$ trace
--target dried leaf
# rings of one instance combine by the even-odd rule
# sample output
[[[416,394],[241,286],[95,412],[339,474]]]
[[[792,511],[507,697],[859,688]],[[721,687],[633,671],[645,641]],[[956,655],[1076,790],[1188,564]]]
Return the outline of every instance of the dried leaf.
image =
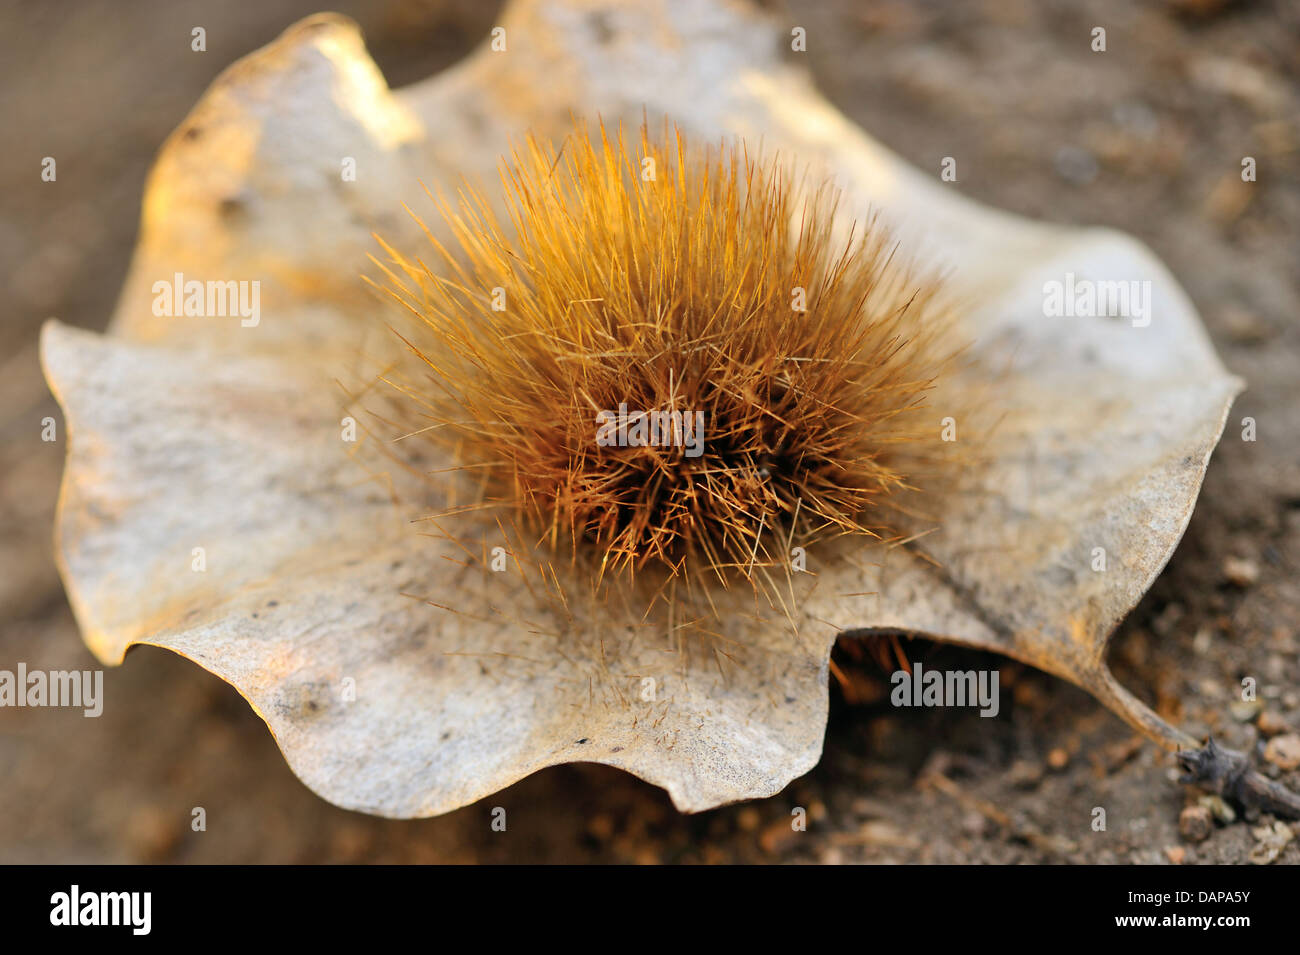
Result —
[[[804,72],[779,57],[780,31],[760,15],[725,4],[552,2],[514,6],[504,21],[510,52],[482,50],[451,71],[390,94],[349,20],[314,16],[225,72],[163,148],[147,188],[140,243],[108,337],[48,325],[42,359],[72,434],[56,532],[65,582],[88,645],[108,664],[137,642],[172,648],[234,684],[268,724],[297,775],[332,803],[387,816],[426,816],[465,805],[547,765],[583,759],[618,766],[665,788],[687,812],[777,792],[819,760],[826,719],[828,654],[837,634],[896,628],[1009,655],[1082,685],[1139,730],[1170,747],[1193,743],[1117,685],[1103,660],[1109,634],[1160,573],[1182,534],[1239,381],[1222,369],[1186,296],[1148,249],[1117,232],[1041,225],[981,207],[901,162],[823,101]],[[698,142],[737,134],[833,178],[845,191],[843,222],[879,209],[913,251],[946,266],[970,300],[971,368],[997,385],[990,401],[1005,417],[983,453],[988,465],[944,501],[939,530],[910,547],[869,546],[816,570],[816,587],[798,605],[798,634],[738,615],[709,653],[580,608],[563,635],[528,617],[522,583],[486,588],[449,542],[418,535],[377,477],[339,449],[346,380],[386,334],[359,280],[375,229],[398,243],[412,238],[401,202],[419,200],[419,180],[451,191],[462,177],[490,182],[499,156],[526,131],[561,139],[573,114],[636,123],[665,114]],[[156,316],[154,283],[184,279],[261,281],[260,322]],[[1150,322],[1045,316],[1044,283],[1081,280],[1150,282]],[[445,593],[483,603],[483,615],[439,611]],[[345,160],[355,163],[355,182],[340,177]],[[934,411],[962,421],[968,408]]]

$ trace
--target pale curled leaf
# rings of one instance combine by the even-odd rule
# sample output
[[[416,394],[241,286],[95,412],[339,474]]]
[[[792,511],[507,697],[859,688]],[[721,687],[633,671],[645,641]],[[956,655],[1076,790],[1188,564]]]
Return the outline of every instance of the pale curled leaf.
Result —
[[[1185,295],[1148,251],[1124,235],[1035,224],[977,206],[901,162],[842,118],[778,52],[780,34],[760,16],[731,5],[560,3],[518,5],[505,20],[511,53],[480,52],[453,70],[393,96],[384,87],[350,23],[314,17],[227,71],[165,147],[149,183],[141,242],[108,339],[51,326],[42,341],[47,375],[69,418],[70,443],[57,536],[66,584],[89,645],[108,663],[137,641],[172,648],[233,683],[267,721],[295,772],[319,794],[343,806],[396,817],[436,814],[478,799],[545,765],[587,759],[621,767],[666,788],[685,811],[774,793],[818,761],[825,726],[828,653],[838,630],[894,627],[1005,653],[1075,681],[1166,745],[1187,741],[1115,685],[1103,663],[1107,637],[1162,569],[1183,531],[1238,382],[1220,366]],[[573,630],[556,636],[528,619],[502,622],[529,603],[516,577],[491,591],[392,508],[384,485],[340,449],[343,397],[335,382],[384,330],[358,280],[375,228],[403,240],[402,201],[419,202],[418,179],[451,192],[462,175],[490,183],[497,158],[527,130],[561,138],[572,114],[635,122],[665,113],[700,142],[735,133],[796,158],[845,187],[847,215],[880,209],[910,244],[950,267],[971,297],[972,364],[997,383],[992,398],[1005,416],[979,478],[944,500],[941,528],[923,542],[937,566],[904,549],[869,548],[817,571],[816,587],[800,606],[800,638],[742,617],[727,624],[728,656],[671,652],[662,637],[580,614]],[[261,324],[154,316],[151,287],[181,271],[188,278],[261,279]],[[1043,316],[1042,285],[1072,272],[1079,279],[1151,281],[1152,323]],[[450,593],[494,608],[481,618],[446,613],[422,601]],[[357,182],[339,180],[342,158],[357,159]],[[207,570],[190,570],[191,548],[205,547]],[[1105,573],[1091,569],[1095,547],[1109,555]]]

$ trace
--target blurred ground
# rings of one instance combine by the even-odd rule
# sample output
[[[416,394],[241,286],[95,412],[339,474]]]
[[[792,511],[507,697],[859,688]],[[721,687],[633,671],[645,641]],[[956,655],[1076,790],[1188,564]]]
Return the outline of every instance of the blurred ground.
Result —
[[[772,6],[808,32],[808,62],[824,92],[848,115],[910,161],[937,174],[943,156],[958,159],[958,190],[999,207],[1053,221],[1110,225],[1134,233],[1157,250],[1196,302],[1224,361],[1250,385],[1235,408],[1186,537],[1166,572],[1116,637],[1113,661],[1123,682],[1187,729],[1241,748],[1300,727],[1300,6],[1286,0],[887,2],[791,2]],[[1186,862],[1267,860],[1252,824],[1217,825],[1204,843],[1179,836],[1179,811],[1197,798],[1170,781],[1171,761],[1076,689],[1015,664],[1001,665],[1012,702],[995,721],[953,711],[848,705],[836,688],[823,763],[776,798],[684,818],[660,791],[607,767],[575,766],[547,770],[478,805],[417,823],[374,819],[330,807],[293,777],[261,722],[229,686],[163,650],[139,648],[105,676],[106,711],[95,721],[69,710],[0,710],[0,862],[653,861]],[[318,7],[294,0],[242,5],[155,0],[134,3],[4,4],[0,9],[0,115],[7,141],[0,158],[0,622],[0,669],[94,667],[79,638],[52,562],[50,535],[64,446],[39,441],[40,418],[59,414],[40,378],[34,342],[44,317],[98,329],[107,323],[133,245],[143,180],[154,151],[220,69]],[[361,21],[374,57],[396,87],[462,57],[494,24],[491,3],[384,0],[333,4]],[[977,654],[928,644],[908,648],[940,668],[999,665]],[[1232,705],[1244,676],[1257,678],[1263,707]],[[842,658],[851,677],[869,689],[882,675]],[[509,832],[489,831],[490,806],[508,807]],[[40,182],[40,160],[58,157],[58,184]],[[790,831],[791,807],[809,808],[808,832]],[[1241,157],[1257,158],[1259,182],[1241,183]],[[190,29],[207,28],[208,52],[190,52]],[[1107,52],[1089,50],[1092,27],[1107,28]],[[206,808],[208,831],[190,832],[192,807]],[[1106,806],[1108,831],[1091,831],[1091,809]],[[1256,418],[1259,440],[1242,442],[1239,421]],[[1300,862],[1300,840],[1292,840],[1276,861]]]

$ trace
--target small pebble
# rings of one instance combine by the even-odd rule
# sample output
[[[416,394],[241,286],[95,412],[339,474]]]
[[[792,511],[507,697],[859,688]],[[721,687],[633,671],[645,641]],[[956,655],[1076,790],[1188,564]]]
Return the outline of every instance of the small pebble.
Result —
[[[1224,825],[1230,825],[1236,821],[1237,815],[1234,809],[1221,797],[1212,793],[1199,797],[1197,804],[1207,809],[1217,821]]]
[[[1237,221],[1243,214],[1255,195],[1252,184],[1243,182],[1234,170],[1221,176],[1209,192],[1203,204],[1203,209],[1206,216],[1221,226],[1227,226]]]
[[[1159,119],[1148,105],[1139,101],[1128,101],[1117,104],[1112,110],[1112,118],[1119,125],[1143,139],[1151,140],[1159,133]]]
[[[615,822],[612,816],[603,812],[592,817],[588,823],[587,831],[590,836],[600,842],[607,842],[615,833]]]
[[[1275,736],[1270,739],[1264,750],[1264,758],[1269,762],[1286,771],[1300,768],[1300,734],[1290,733]]]
[[[1236,722],[1247,723],[1253,722],[1260,715],[1263,705],[1259,700],[1237,700],[1229,705],[1229,711]]]
[[[1226,307],[1221,314],[1221,321],[1229,337],[1236,343],[1247,345],[1263,344],[1271,335],[1271,327],[1255,313],[1234,305]]]
[[[1248,857],[1251,864],[1264,865],[1273,863],[1295,836],[1290,826],[1280,820],[1270,825],[1264,825],[1250,830],[1258,843],[1250,852]]]
[[[1203,805],[1193,805],[1185,808],[1181,811],[1179,818],[1179,831],[1183,838],[1190,842],[1197,843],[1202,842],[1209,837],[1213,830],[1214,817],[1209,808]]]
[[[1288,662],[1282,655],[1273,653],[1266,660],[1266,673],[1270,678],[1280,680],[1286,679],[1288,668]],[[1270,695],[1273,699],[1280,697],[1282,691],[1280,685],[1272,688],[1276,691]]]
[[[1054,166],[1057,173],[1061,178],[1075,185],[1087,185],[1095,180],[1099,172],[1099,165],[1092,153],[1078,146],[1066,145],[1059,148],[1054,157]]]
[[[1035,760],[1016,759],[1008,769],[1006,778],[1008,783],[1017,789],[1028,790],[1037,787],[1042,780],[1045,772],[1043,765]]]
[[[1171,864],[1176,865],[1182,865],[1186,860],[1187,853],[1185,848],[1178,846],[1170,846],[1165,848],[1165,853]]]
[[[1222,566],[1223,576],[1233,585],[1244,589],[1254,585],[1259,577],[1259,568],[1257,563],[1249,559],[1229,556],[1225,559]]]
[[[1274,709],[1266,709],[1261,712],[1255,723],[1260,733],[1267,737],[1272,737],[1291,732],[1291,728]]]

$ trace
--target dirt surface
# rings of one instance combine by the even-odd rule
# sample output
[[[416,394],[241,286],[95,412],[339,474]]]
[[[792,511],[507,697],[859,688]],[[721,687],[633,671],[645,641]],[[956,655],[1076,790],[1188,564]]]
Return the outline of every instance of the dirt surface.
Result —
[[[1300,727],[1300,38],[1300,8],[1289,2],[867,2],[841,0],[774,7],[808,32],[807,62],[824,92],[855,121],[923,170],[956,158],[959,191],[1005,209],[1051,221],[1116,226],[1147,241],[1180,279],[1199,309],[1226,364],[1249,383],[1212,462],[1191,526],[1171,564],[1114,640],[1113,664],[1124,683],[1186,729],[1248,751],[1271,735],[1277,741],[1258,765],[1297,786],[1300,773],[1284,773],[1288,736]],[[1005,701],[995,720],[953,710],[892,710],[886,701],[850,704],[837,684],[822,764],[775,798],[687,817],[675,813],[663,792],[610,768],[582,765],[548,769],[476,805],[430,821],[374,820],[327,805],[294,779],[261,722],[229,686],[161,649],[137,648],[104,678],[108,704],[99,720],[71,710],[0,709],[0,862],[766,862],[1300,862],[1300,838],[1271,853],[1258,821],[1215,822],[1204,842],[1180,836],[1179,814],[1198,797],[1175,783],[1173,762],[1078,690],[1038,672],[978,654],[917,641],[905,650],[933,667],[1000,667]],[[64,444],[40,441],[41,418],[59,415],[39,376],[35,333],[46,316],[98,330],[106,325],[133,245],[144,176],[155,150],[219,70],[316,7],[286,0],[241,5],[153,0],[134,3],[31,4],[0,10],[0,113],[8,147],[0,153],[0,289],[0,668],[75,669],[96,666],[78,635],[53,564],[50,536]],[[375,58],[396,86],[462,57],[494,24],[491,4],[382,1],[334,5],[360,20]],[[836,657],[854,696],[881,697],[884,672],[842,650]],[[41,157],[57,157],[58,182],[40,181]],[[490,831],[491,807],[508,809],[508,832]],[[207,53],[190,51],[191,27],[207,29]],[[1257,682],[1259,704],[1240,703],[1241,680]],[[1241,182],[1242,157],[1256,158],[1258,182]],[[808,831],[791,831],[793,808],[807,809]],[[1089,48],[1095,26],[1107,29],[1106,52]],[[207,831],[191,831],[193,808],[206,810]],[[1241,440],[1245,416],[1256,420],[1257,441]],[[1106,831],[1091,828],[1096,807],[1106,810]]]

